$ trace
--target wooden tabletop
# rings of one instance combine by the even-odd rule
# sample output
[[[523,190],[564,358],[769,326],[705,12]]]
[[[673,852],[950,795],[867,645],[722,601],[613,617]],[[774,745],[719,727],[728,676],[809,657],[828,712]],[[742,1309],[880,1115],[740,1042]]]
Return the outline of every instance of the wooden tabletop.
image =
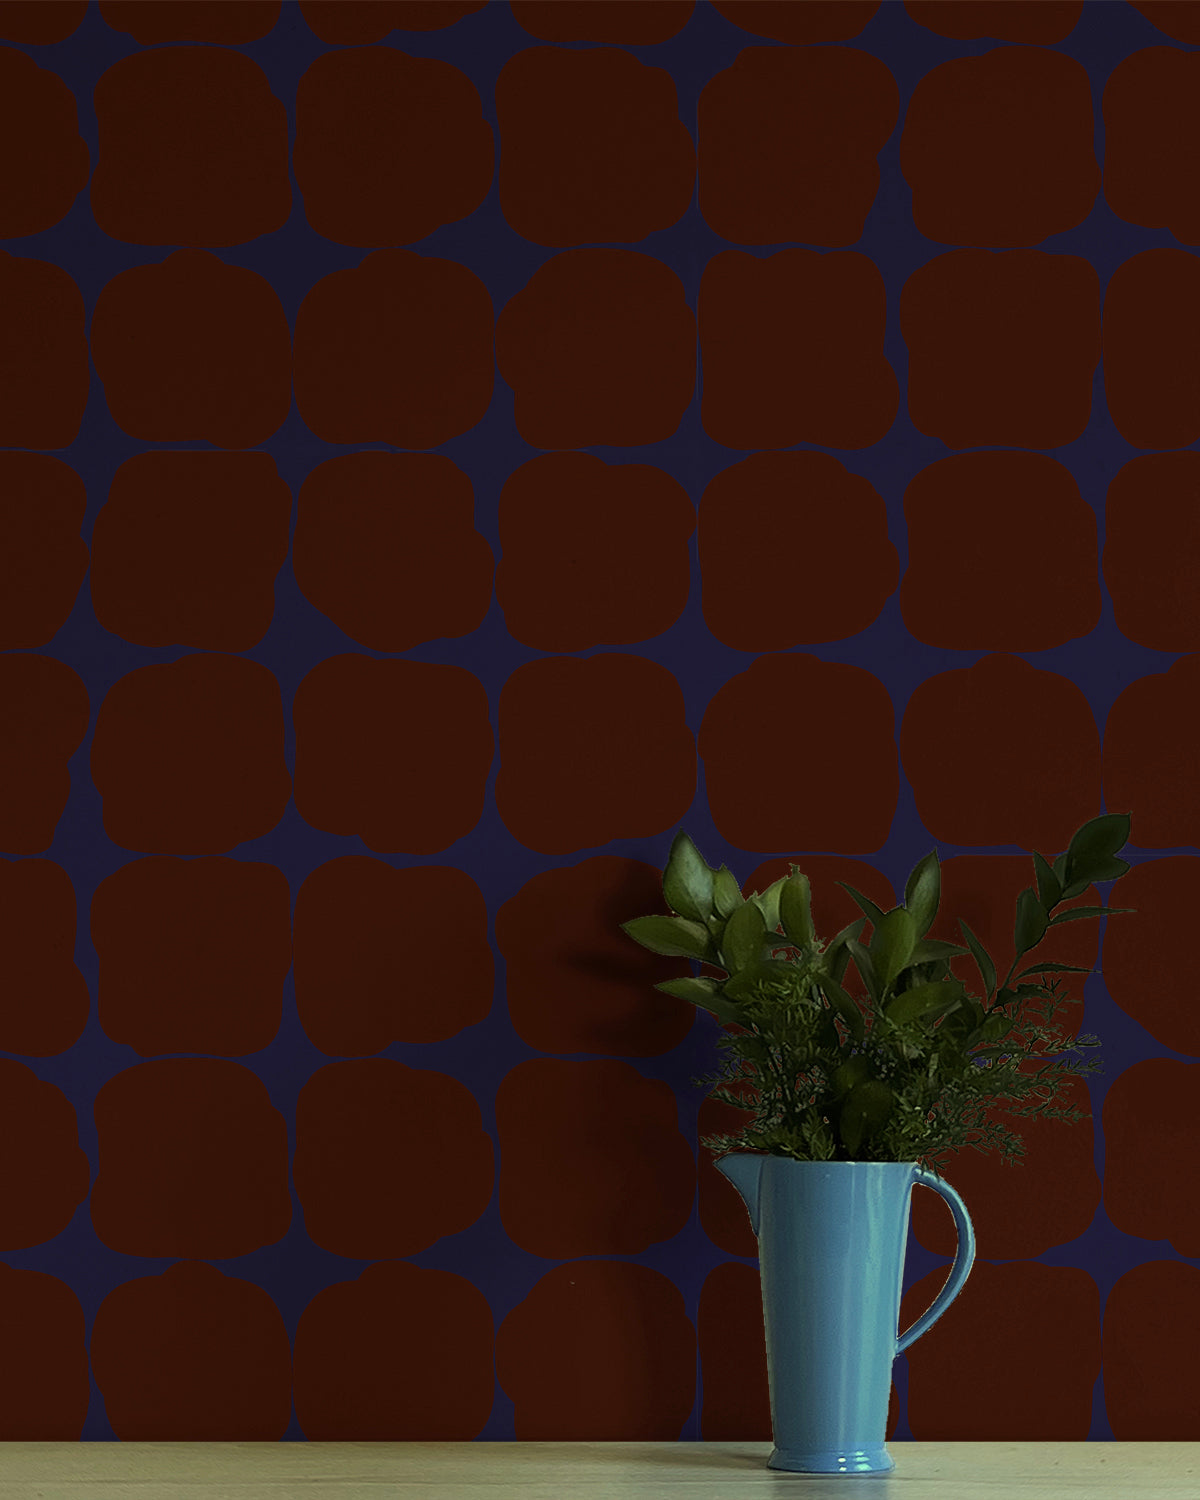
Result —
[[[218,1500],[375,1500],[394,1494],[401,1500],[625,1500],[763,1500],[770,1495],[804,1496],[806,1500],[1090,1500],[1200,1500],[1200,1443],[1013,1443],[892,1441],[888,1446],[897,1468],[884,1476],[796,1476],[766,1469],[770,1443],[538,1443],[524,1442],[371,1443],[305,1442],[270,1443],[0,1442],[0,1497],[4,1500],[119,1500],[199,1500],[207,1494]]]

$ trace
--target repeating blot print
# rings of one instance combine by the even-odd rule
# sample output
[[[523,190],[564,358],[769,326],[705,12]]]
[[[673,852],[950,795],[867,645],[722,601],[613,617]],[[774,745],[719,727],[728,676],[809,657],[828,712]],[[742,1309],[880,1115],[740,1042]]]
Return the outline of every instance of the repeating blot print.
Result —
[[[1148,1241],[1167,1240],[1178,1255],[1189,1258],[1200,1256],[1200,1205],[1193,1194],[1178,1191],[1179,1163],[1194,1160],[1200,1144],[1200,1064],[1156,1055],[1126,1067],[1115,1079],[1105,1094],[1102,1112],[1105,1143],[1104,1207],[1114,1226],[1124,1233]]]
[[[93,528],[90,586],[95,617],[106,630],[136,644],[156,647],[173,645],[229,652],[249,651],[261,641],[275,614],[275,580],[287,557],[292,495],[269,453],[175,452],[140,452],[120,465]]]
[[[91,901],[91,936],[99,957],[99,1021],[106,1035],[143,1055],[192,1052],[237,1056],[257,1052],[273,1041],[282,1020],[282,989],[291,961],[290,891],[286,877],[273,864],[216,857],[192,859],[153,856],[129,862],[100,883]]]
[[[1184,244],[1200,243],[1200,217],[1192,188],[1193,162],[1200,143],[1200,106],[1197,102],[1200,59],[1175,47],[1147,47],[1120,61],[1109,75],[1102,95],[1105,132],[1104,194],[1108,205],[1118,217],[1130,223],[1153,228],[1165,226]]]
[[[227,48],[183,46],[132,54],[109,67],[95,87],[94,100],[99,130],[99,156],[91,186],[91,209],[98,228],[115,239],[140,245],[233,246],[281,229],[292,209],[288,170],[288,124],[285,104],[273,94],[264,71],[253,59]]]
[[[368,254],[357,267],[327,275],[306,295],[297,313],[295,336],[295,394],[302,419],[313,434],[329,443],[385,442],[404,448],[429,450],[471,429],[484,417],[491,400],[494,375],[492,302],[484,283],[463,265],[401,249],[386,249]]]
[[[673,437],[693,396],[696,374],[696,323],[678,274],[653,256],[623,249],[581,248],[562,252],[546,261],[502,310],[496,325],[496,360],[501,376],[514,391],[516,428],[529,445],[544,448],[578,448],[595,445],[638,446]]]
[[[296,734],[296,808],[310,826],[341,835],[359,835],[370,850],[425,855],[440,853],[472,831],[483,814],[487,779],[495,749],[487,692],[479,678],[465,667],[412,661],[376,660],[349,653],[319,661],[298,685],[292,711]]]
[[[102,797],[105,832],[116,845],[141,852],[193,855],[221,854],[245,840],[260,837],[277,826],[290,799],[292,783],[284,758],[283,708],[278,679],[262,664],[236,656],[194,654],[170,663],[138,667],[116,681],[99,707],[91,751],[91,778]]]
[[[1101,738],[1091,706],[1078,684],[1061,674],[1035,667],[1017,656],[995,653],[969,667],[938,672],[917,685],[906,704],[898,738],[899,750],[923,826],[933,838],[961,845],[1016,845],[1027,850],[1065,850],[1075,829],[1094,815],[1101,802]],[[1116,800],[1109,793],[1102,805],[1112,808],[1138,807],[1139,836],[1144,836],[1143,805]],[[1048,736],[1055,748],[1053,755],[1031,754],[1031,743],[1041,744]]]
[[[51,455],[9,450],[0,454],[0,650],[46,647],[71,615],[89,563],[89,549],[79,532],[87,509],[87,492],[77,470]]]
[[[984,249],[963,249],[935,257],[912,274],[901,289],[900,326],[909,352],[908,405],[913,424],[922,432],[941,439],[950,449],[994,445],[1040,449],[1057,448],[1082,437],[1090,419],[1093,376],[1100,359],[1100,291],[1097,271],[1084,257],[1021,249],[994,253]]]
[[[775,0],[712,0],[713,8],[743,30],[794,45],[811,45],[851,40],[861,34],[879,7],[879,0],[822,0],[801,5],[781,5]]]
[[[625,940],[617,924],[661,903],[656,866],[595,852],[669,835],[695,800],[696,730],[687,685],[643,647],[683,620],[695,533],[717,649],[765,655],[708,694],[705,792],[723,837],[797,852],[815,885],[843,875],[887,908],[896,894],[869,862],[804,851],[857,847],[869,858],[891,833],[898,708],[878,675],[795,654],[875,621],[897,583],[886,505],[828,451],[871,446],[889,434],[887,267],[857,256],[841,296],[831,278],[890,201],[876,201],[879,146],[895,135],[893,71],[870,54],[888,27],[925,28],[928,64],[908,111],[910,145],[923,107],[939,122],[912,174],[917,231],[941,245],[984,248],[958,300],[919,299],[907,325],[914,419],[953,455],[912,477],[902,606],[908,633],[934,650],[993,652],[966,680],[943,673],[905,708],[904,768],[932,837],[1034,840],[1050,856],[1101,805],[1133,809],[1146,849],[1193,841],[1192,346],[1200,326],[1188,249],[1141,251],[1170,236],[1192,247],[1187,158],[1195,6],[1093,8],[1140,45],[1113,69],[1104,98],[1108,202],[1129,244],[1108,290],[1105,390],[1120,439],[1146,451],[1109,478],[1103,563],[1118,625],[1133,647],[1191,656],[1129,685],[1093,741],[1093,714],[1067,678],[994,654],[1056,649],[1097,623],[1096,523],[1071,472],[1047,455],[1087,432],[1101,308],[1079,259],[1015,248],[1083,224],[1095,200],[1095,162],[1070,36],[1083,4],[763,4],[722,0],[180,0],[0,4],[0,115],[23,148],[0,209],[0,1068],[9,1138],[22,1143],[3,1217],[6,1245],[39,1256],[82,1226],[115,1254],[186,1258],[103,1287],[91,1343],[102,1424],[120,1439],[280,1441],[291,1421],[289,1332],[297,1313],[295,1411],[305,1437],[468,1442],[488,1426],[499,1371],[520,1437],[671,1440],[696,1421],[696,1335],[667,1264],[654,1256],[689,1224],[692,1193],[719,1265],[700,1304],[704,1437],[770,1437],[756,1248],[739,1198],[638,1062],[717,1023],[652,988],[685,967]],[[1004,1319],[992,1367],[974,1381],[922,1340],[910,1362],[908,1420],[916,1436],[1082,1439],[1093,1425],[1097,1290],[1086,1270],[1037,1265],[1095,1224],[1094,1125],[1018,1122],[1030,1151],[1020,1174],[966,1152],[950,1172],[976,1216],[983,1272],[962,1302],[976,1346]],[[1111,995],[1153,1056],[1118,1075],[1106,1097],[1105,1208],[1114,1234],[1200,1250],[1200,1223],[1170,1164],[1194,1151],[1197,1037],[1177,970],[1194,861],[1142,863],[1116,900],[1141,910],[1107,927]],[[1115,1435],[1132,1441],[1200,1436],[1179,1318],[1200,1313],[1200,1287],[1190,1265],[1153,1259],[1125,1273],[1105,1308],[1105,1411]],[[78,1441],[89,1423],[89,1338],[70,1279],[0,1266],[0,1320],[10,1335],[0,1439]],[[285,869],[236,857],[288,814],[287,712],[308,791],[299,810],[328,847],[297,893],[297,1015],[330,1062],[301,1095],[297,1183],[304,1223],[291,1221],[287,1109],[239,1064],[277,1037],[291,946]],[[73,781],[118,844],[90,908],[104,1043],[146,1060],[108,1080],[95,1100],[98,1151],[80,1149],[78,1109],[35,1059],[68,1057],[90,1018],[79,968],[70,765],[98,708],[94,791]],[[544,1167],[544,1125],[530,1110],[501,1160],[475,1094],[451,1069],[423,1073],[376,1054],[463,1038],[491,1017],[494,946],[507,965],[506,1021],[567,1138]],[[290,488],[264,452],[291,410],[292,330],[297,300],[298,410],[316,444],[389,444],[391,454],[316,454],[301,492],[294,561],[308,627],[365,655],[316,653],[292,704],[257,654],[286,559]],[[724,304],[728,343],[674,254],[633,252],[661,229],[676,238],[696,182],[678,59],[716,45],[697,140],[702,214],[719,243],[757,251]],[[481,1232],[493,1198],[540,1258],[496,1340],[491,1308],[465,1275],[381,1259]],[[731,457],[703,494],[661,465],[607,463],[585,450],[668,441],[692,418],[698,314],[710,405],[700,416]],[[203,1261],[278,1247],[289,1230],[344,1258],[343,1279],[293,1304]],[[487,815],[495,748],[507,831],[537,857],[497,913],[450,849]],[[1012,941],[1008,861],[944,862],[944,885],[995,954]],[[484,624],[493,585],[518,656],[559,657],[484,670],[367,659],[470,638]],[[526,265],[498,292],[479,257],[438,261],[403,248],[437,233],[478,250],[498,210]],[[500,364],[526,444],[497,474],[468,463]],[[307,48],[292,191],[286,121],[270,55],[290,37]],[[97,474],[65,449],[88,436],[88,313],[104,400],[90,410],[125,449]],[[289,291],[272,271],[274,238],[286,227],[325,245],[320,275]],[[949,1254],[953,1228],[941,1200],[918,1194],[912,1229],[927,1250]],[[90,225],[113,255],[97,279],[75,257],[29,248],[37,233],[78,248]],[[129,659],[95,682],[73,661],[79,625]],[[408,1169],[432,1118],[464,1174]],[[777,810],[754,801],[763,766],[784,763],[800,789]],[[1044,952],[1094,961],[1097,928],[1070,923]],[[837,590],[811,574],[850,543],[865,567]],[[66,68],[79,28],[108,54],[88,77]],[[497,66],[507,58],[513,118],[484,119]],[[1029,1329],[1052,1324],[1064,1337],[1031,1378]],[[837,714],[838,734],[816,738],[800,709],[815,698]],[[585,79],[628,80],[622,123]],[[1073,788],[1035,751],[1049,736],[1079,771]],[[736,1128],[738,1111],[706,1100],[700,1129]],[[910,1291],[906,1324],[944,1280],[945,1266]],[[1080,1020],[1084,976],[1068,976],[1068,1019]],[[94,104],[100,147],[89,155],[79,120]],[[627,148],[673,141],[660,168]],[[563,1196],[569,1264],[547,1201]],[[476,508],[500,502],[499,548]],[[940,152],[964,152],[956,194]],[[835,827],[826,806],[843,804],[857,827]]]
[[[511,673],[500,692],[498,733],[501,761],[495,788],[496,807],[508,831],[529,849],[557,856],[602,845],[616,838],[642,838],[672,827],[691,806],[696,790],[695,740],[687,724],[682,687],[666,667],[645,657],[606,652],[588,659],[546,657],[527,662]]]
[[[70,760],[86,735],[90,716],[89,696],[81,678],[71,667],[55,659],[39,655],[8,653],[0,656],[0,784],[7,792],[0,800],[0,851],[18,856],[42,853],[50,847],[71,790]]]
[[[404,651],[431,640],[466,636],[481,626],[490,607],[495,560],[490,546],[475,526],[476,497],[469,476],[444,455],[370,451],[340,455],[321,463],[307,476],[299,492],[297,522],[292,544],[292,570],[303,595],[358,644],[380,651]]]
[[[1132,867],[1114,893],[1121,906],[1134,908],[1106,927],[1104,942],[1104,977],[1111,999],[1164,1047],[1200,1058],[1200,1013],[1193,1000],[1190,977],[1192,915],[1200,898],[1200,860],[1192,854],[1158,858]]]
[[[793,847],[872,853],[886,841],[899,797],[899,773],[895,744],[895,712],[887,687],[870,671],[845,663],[821,661],[806,653],[761,655],[716,691],[705,710],[698,737],[711,814],[723,837],[734,846],[755,851]],[[789,797],[780,798],[775,778],[762,775],[762,766],[779,764],[780,746],[785,747]],[[807,704],[821,703],[825,722],[839,726],[836,734],[814,734]],[[764,716],[761,706],[769,701],[772,709]]]
[[[511,1068],[499,1082],[495,1104],[501,1159],[499,1213],[506,1233],[523,1251],[549,1259],[638,1254],[684,1230],[695,1196],[695,1162],[691,1147],[680,1130],[675,1096],[667,1083],[640,1075],[628,1062],[616,1060],[569,1061],[555,1058],[529,1058]],[[555,1120],[555,1130],[547,1135],[545,1120]]]
[[[679,1288],[660,1271],[633,1263],[589,1259],[551,1268],[503,1321],[496,1336],[496,1374],[502,1388],[515,1405],[515,1439],[541,1442],[678,1441],[696,1397],[696,1336]]]
[[[17,257],[0,248],[0,324],[5,332],[0,344],[0,447],[51,449],[68,447],[78,437],[89,392],[89,353],[82,292],[69,272],[46,261]]]
[[[1200,419],[1193,389],[1194,352],[1200,332],[1200,269],[1194,254],[1184,249],[1164,248],[1142,251],[1120,264],[1109,279],[1104,298],[1103,344],[1105,397],[1113,423],[1124,440],[1139,448],[1182,448],[1200,438]]]
[[[280,17],[283,0],[175,0],[169,5],[146,5],[143,0],[99,0],[99,10],[106,24],[115,31],[127,33],[143,46],[166,42],[189,41],[236,46],[260,40],[271,32]]]
[[[1106,721],[1104,737],[1103,788],[1106,807],[1136,809],[1140,848],[1174,848],[1200,843],[1200,788],[1197,784],[1193,748],[1200,733],[1200,655],[1181,656],[1165,673],[1150,673],[1130,682],[1115,700]]]
[[[64,40],[80,27],[86,13],[89,0],[57,0],[52,4],[29,3],[29,0],[4,0],[0,5],[0,38],[26,45],[46,46]]]
[[[245,1255],[282,1240],[292,1220],[292,1205],[288,1184],[287,1121],[271,1101],[263,1081],[246,1066],[217,1058],[162,1058],[125,1068],[102,1085],[93,1104],[99,1147],[99,1170],[90,1199],[91,1218],[96,1235],[106,1247],[127,1255],[224,1259]]]
[[[904,0],[906,12],[912,20],[939,35],[958,40],[973,40],[984,37],[998,41],[1048,45],[1062,42],[1073,30],[1083,12],[1084,0],[1039,0],[1037,5],[1012,4],[1010,0]]]
[[[1177,1260],[1157,1258],[1135,1265],[1115,1282],[1105,1302],[1103,1329],[1103,1383],[1105,1407],[1116,1442],[1164,1441],[1193,1442],[1200,1440],[1200,1409],[1196,1404],[1194,1351],[1189,1339],[1181,1336],[1181,1330],[1194,1328],[1200,1320],[1200,1271]]]
[[[299,0],[299,9],[313,33],[323,42],[341,46],[366,44],[382,41],[394,29],[421,32],[441,30],[482,9],[488,0]]]
[[[292,1174],[310,1240],[324,1250],[350,1258],[372,1260],[419,1254],[447,1235],[459,1234],[477,1221],[489,1204],[496,1175],[492,1137],[484,1130],[478,1099],[466,1084],[442,1072],[410,1068],[394,1059],[372,1058],[331,1063],[316,1070],[301,1087],[296,1106],[296,1148]],[[436,1150],[426,1149],[433,1120],[436,1124]]]
[[[494,171],[493,129],[483,118],[479,90],[461,70],[439,59],[412,57],[395,48],[378,46],[324,54],[316,59],[298,81],[296,105],[297,126],[293,165],[309,225],[328,238],[347,245],[382,246],[409,244],[474,212],[485,199]]]
[[[78,1041],[86,1026],[90,1010],[90,998],[86,981],[74,961],[77,920],[76,896],[70,877],[60,864],[43,858],[13,861],[0,859],[0,1050],[26,1057],[45,1057],[61,1054]]]
[[[295,1338],[294,1387],[297,1417],[308,1441],[469,1441],[478,1437],[491,1412],[495,1390],[493,1314],[483,1294],[464,1275],[392,1261],[367,1266],[356,1279],[337,1282],[318,1291],[301,1314]]]
[[[716,639],[741,651],[787,651],[799,644],[840,640],[859,633],[877,618],[900,578],[899,552],[889,538],[886,502],[869,481],[850,472],[833,455],[803,451],[786,453],[758,453],[718,473],[707,485],[699,507],[699,551],[704,619]],[[831,559],[854,556],[852,570],[829,565]]]
[[[89,150],[79,132],[76,98],[62,78],[12,47],[0,47],[0,138],[10,143],[20,140],[20,148],[5,151],[4,193],[0,197],[0,240],[40,233],[64,219],[88,179],[91,164]]]
[[[908,1349],[908,1422],[917,1441],[980,1441],[1065,1442],[1086,1440],[1091,1426],[1094,1388],[1101,1371],[1100,1293],[1095,1280],[1085,1269],[1026,1261],[992,1264],[978,1258],[954,1306],[956,1318],[939,1320]],[[948,1274],[948,1265],[919,1278],[902,1296],[899,1327],[906,1330],[933,1301]],[[1036,1340],[1046,1346],[1035,1361],[1029,1357],[1030,1344]],[[986,1343],[989,1358],[981,1362],[977,1352]]]
[[[1105,542],[1102,557],[1103,577],[1112,599],[1116,622],[1123,637],[1158,651],[1189,652],[1200,650],[1200,599],[1195,586],[1195,558],[1200,555],[1200,509],[1195,501],[1200,484],[1200,454],[1190,451],[1138,455],[1122,467],[1109,484],[1105,507]],[[1171,546],[1162,546],[1164,537],[1171,537]]]
[[[917,82],[907,109],[900,151],[901,170],[913,190],[913,215],[917,230],[929,239],[952,244],[1009,247],[1038,244],[1048,236],[1074,228],[1088,217],[1100,188],[1100,169],[1096,160],[1090,80],[1083,64],[1047,49],[1004,46],[978,57],[957,58],[931,69]]]
[[[88,1197],[92,1171],[87,1154],[79,1145],[76,1108],[59,1087],[39,1079],[29,1067],[12,1059],[0,1058],[0,1127],[7,1142],[20,1142],[20,1150],[9,1149],[6,1161],[4,1211],[0,1219],[0,1251],[9,1252],[44,1244],[69,1226],[80,1204]]]
[[[665,470],[646,464],[609,464],[591,453],[557,452],[537,455],[511,474],[501,489],[498,518],[501,554],[494,585],[510,636],[541,651],[574,652],[600,645],[632,644],[663,634],[683,615],[691,588],[689,541],[696,528],[696,511],[681,484]]]
[[[660,956],[634,944],[619,924],[658,907],[666,914],[660,873],[642,861],[603,855],[533,875],[496,913],[496,943],[505,963],[507,1009],[513,1028],[527,1045],[546,1054],[597,1053],[633,1057],[660,1056],[683,1042],[695,1023],[697,1009],[690,1003],[654,989],[655,984],[691,975],[688,960]]]
[[[6,1360],[0,1383],[0,1441],[75,1442],[81,1440],[90,1400],[89,1360],[83,1309],[76,1292],[55,1275],[0,1264],[0,1315],[5,1331]]]
[[[792,247],[762,259],[741,251],[721,251],[704,266],[699,293],[699,327],[703,368],[702,423],[709,436],[730,448],[787,448],[803,442],[848,449],[868,447],[885,437],[898,412],[899,388],[895,372],[883,353],[887,295],[879,268],[865,255],[851,251],[827,253]]]
[[[1048,455],[997,450],[953,455],[924,467],[910,482],[903,496],[910,558],[899,591],[904,624],[913,638],[943,649],[1021,652],[1047,650],[1088,634],[1100,623],[1102,604],[1098,575],[1098,541],[1095,510],[1082,496],[1071,470]]]
[[[309,1041],[329,1056],[376,1054],[393,1042],[422,1043],[445,1041],[487,1018],[493,1000],[495,961],[488,939],[488,913],[482,891],[467,871],[448,865],[421,865],[400,870],[368,856],[352,855],[324,862],[303,881],[297,896],[295,916],[295,990],[298,1015]],[[453,984],[446,984],[446,954],[453,952]]]
[[[91,1366],[105,1403],[105,1412],[118,1440],[145,1442],[280,1442],[290,1422],[292,1358],[288,1333],[278,1307],[264,1288],[196,1260],[173,1264],[160,1275],[136,1277],[115,1287],[101,1302],[95,1316],[90,1345]]]
[[[832,247],[848,246],[860,239],[880,185],[878,154],[895,128],[899,107],[899,88],[889,68],[877,58],[850,48],[745,47],[731,65],[704,84],[699,101],[700,210],[707,224],[728,241],[753,245],[792,241]]]
[[[532,36],[551,42],[587,42],[629,46],[657,45],[677,35],[690,19],[695,7],[695,0],[627,0],[616,6],[608,0],[510,0],[510,10],[517,23]]]
[[[637,241],[678,221],[689,206],[696,174],[693,140],[681,120],[675,82],[664,68],[648,66],[619,48],[580,50],[536,46],[518,53],[504,65],[496,81],[496,106],[502,144],[499,189],[501,209],[509,225],[527,239],[553,248],[597,241]]]
[[[217,448],[249,448],[267,441],[286,420],[291,400],[291,336],[280,298],[266,278],[246,268],[228,264],[205,250],[189,249],[174,252],[160,263],[138,266],[116,274],[99,293],[91,323],[91,352],[113,420],[130,436],[146,442],[210,441]]]

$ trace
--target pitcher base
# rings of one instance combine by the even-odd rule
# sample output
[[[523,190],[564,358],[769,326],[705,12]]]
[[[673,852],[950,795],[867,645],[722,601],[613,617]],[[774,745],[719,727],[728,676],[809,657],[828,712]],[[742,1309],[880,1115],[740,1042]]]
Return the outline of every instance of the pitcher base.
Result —
[[[775,1448],[768,1461],[767,1468],[792,1472],[829,1473],[883,1473],[893,1471],[896,1464],[882,1443],[859,1448],[840,1450],[794,1450]]]

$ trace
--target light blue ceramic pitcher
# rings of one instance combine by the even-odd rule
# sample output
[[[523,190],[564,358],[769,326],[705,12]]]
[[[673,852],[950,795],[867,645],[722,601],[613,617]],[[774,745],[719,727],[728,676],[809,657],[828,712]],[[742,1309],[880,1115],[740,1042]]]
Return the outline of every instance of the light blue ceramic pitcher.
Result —
[[[796,1472],[831,1473],[887,1472],[895,1467],[885,1441],[893,1359],[936,1322],[962,1288],[976,1256],[973,1227],[962,1199],[944,1180],[912,1163],[801,1161],[775,1156],[734,1151],[715,1161],[716,1168],[735,1186],[745,1201],[758,1242],[774,1449],[767,1467]],[[913,1184],[924,1184],[944,1196],[953,1214],[958,1236],[957,1252],[948,1278],[933,1303],[900,1338],[897,1334]]]

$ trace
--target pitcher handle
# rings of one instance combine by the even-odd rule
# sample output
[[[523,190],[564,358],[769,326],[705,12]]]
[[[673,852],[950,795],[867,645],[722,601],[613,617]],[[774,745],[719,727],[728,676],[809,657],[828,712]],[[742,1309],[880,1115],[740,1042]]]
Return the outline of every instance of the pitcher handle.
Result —
[[[914,1184],[926,1185],[939,1193],[948,1203],[954,1218],[957,1234],[956,1254],[949,1276],[932,1304],[897,1341],[896,1354],[902,1352],[927,1331],[960,1292],[972,1267],[975,1256],[975,1238],[972,1224],[963,1200],[949,1184],[931,1172],[917,1167],[914,1177]]]

